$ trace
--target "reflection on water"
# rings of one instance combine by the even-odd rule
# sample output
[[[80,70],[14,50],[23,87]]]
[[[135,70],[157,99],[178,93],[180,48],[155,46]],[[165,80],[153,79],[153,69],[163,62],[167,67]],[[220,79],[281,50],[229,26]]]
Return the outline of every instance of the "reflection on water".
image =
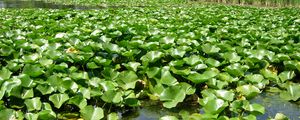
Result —
[[[266,114],[261,116],[258,116],[257,120],[265,120],[270,117],[274,117],[276,114],[277,113],[282,113],[284,114],[292,120],[299,120],[300,114],[300,104],[294,103],[281,99],[278,93],[263,93],[259,95],[254,99],[250,101],[253,102],[258,103],[264,106],[266,110]]]
[[[30,1],[14,0],[0,0],[0,8],[43,8],[60,9],[98,9],[105,8],[105,6],[89,6],[73,5],[66,5],[51,3],[40,1]]]

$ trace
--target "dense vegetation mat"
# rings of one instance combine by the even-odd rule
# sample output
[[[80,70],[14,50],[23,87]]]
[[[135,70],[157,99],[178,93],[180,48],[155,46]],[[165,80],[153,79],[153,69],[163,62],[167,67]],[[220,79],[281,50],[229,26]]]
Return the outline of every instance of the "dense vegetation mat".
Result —
[[[104,118],[115,119],[119,117],[117,113],[119,109],[129,109],[140,106],[143,100],[153,100],[158,101],[166,108],[173,108],[183,103],[198,105],[205,113],[190,113],[183,111],[177,116],[165,116],[160,119],[218,119],[223,120],[254,119],[265,112],[264,106],[248,101],[267,89],[279,93],[281,97],[290,101],[299,102],[300,92],[299,74],[300,70],[300,9],[261,9],[242,7],[200,5],[192,7],[161,7],[91,10],[87,11],[67,10],[23,9],[0,9],[0,22],[0,117],[4,119],[49,119],[83,118],[87,120],[96,120]],[[284,118],[283,114],[277,114],[277,118]]]

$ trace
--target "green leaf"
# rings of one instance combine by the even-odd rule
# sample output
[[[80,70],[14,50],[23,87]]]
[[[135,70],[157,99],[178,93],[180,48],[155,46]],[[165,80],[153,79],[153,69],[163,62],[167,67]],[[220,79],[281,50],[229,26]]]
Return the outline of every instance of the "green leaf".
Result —
[[[117,92],[113,90],[109,90],[105,92],[104,93],[101,97],[102,100],[108,103],[119,103],[123,100],[122,95],[122,93],[121,92]]]
[[[55,89],[51,86],[46,84],[41,84],[36,87],[36,89],[40,91],[43,95],[50,94],[53,92],[54,92]]]
[[[0,110],[0,118],[4,120],[15,120],[16,119],[15,112],[13,109],[3,109],[5,110]]]
[[[243,65],[242,65],[239,63],[236,63],[232,64],[226,67],[225,70],[227,72],[231,75],[236,76],[244,76],[245,71],[249,69],[249,66]]]
[[[1,46],[0,51],[0,56],[8,56],[12,54],[15,50],[11,47],[4,45],[6,46]]]
[[[236,88],[237,92],[239,92],[243,95],[249,99],[253,98],[254,97],[261,92],[260,91],[257,87],[256,87],[252,85],[244,85],[240,86]]]
[[[51,110],[44,110],[38,113],[38,120],[56,120],[56,114]]]
[[[107,120],[119,120],[119,117],[117,113],[113,112],[114,113],[111,113],[107,116]]]
[[[39,62],[41,65],[46,67],[52,65],[53,64],[53,60],[49,59],[48,59],[42,58],[44,59],[40,59]]]
[[[138,99],[134,98],[128,98],[124,100],[124,103],[129,106],[132,107],[136,107],[141,105],[140,101]]]
[[[162,58],[164,54],[162,52],[158,51],[151,51],[149,52],[145,55],[140,58],[141,61],[142,59],[143,64],[146,63],[153,63],[157,61],[161,58]]]
[[[224,100],[231,101],[233,101],[235,95],[234,92],[226,90],[215,90],[215,92],[216,96]]]
[[[141,64],[137,62],[129,62],[126,64],[124,64],[126,68],[135,72],[137,71],[137,69]]]
[[[177,120],[179,119],[174,116],[171,116],[167,115],[162,117],[158,120]]]
[[[261,83],[262,80],[263,82],[264,77],[260,74],[250,74],[245,76],[245,80],[251,83]]]
[[[79,80],[83,79],[84,80],[88,80],[89,78],[88,73],[86,72],[80,72],[78,73],[71,73],[70,77],[75,80]]]
[[[230,63],[234,63],[237,62],[241,60],[241,57],[239,56],[238,55],[236,52],[227,52],[222,55],[224,59],[230,62]]]
[[[39,59],[40,55],[36,53],[32,54],[23,56],[23,59],[25,63],[33,63],[37,61]]]
[[[281,81],[281,82],[285,82],[285,81],[293,79],[296,75],[294,71],[284,71],[282,72],[278,75]]]
[[[289,118],[285,115],[282,113],[278,113],[276,114],[274,119],[277,120],[289,120]]]
[[[54,94],[50,96],[49,99],[54,105],[56,108],[60,108],[64,102],[67,102],[65,101],[69,100],[69,96],[66,94]]]
[[[159,74],[161,70],[162,69],[157,67],[154,67],[147,69],[146,73],[149,78],[153,78],[158,74]]]
[[[138,81],[138,77],[135,72],[131,71],[125,71],[121,72],[117,80],[118,85],[124,89],[127,90],[127,89],[131,89],[135,88],[136,82]]]
[[[77,95],[69,99],[68,104],[73,104],[77,106],[81,109],[83,109],[86,105],[87,107],[87,100],[85,98],[84,99],[82,95]]]
[[[185,55],[186,51],[180,49],[174,48],[172,49],[170,49],[170,55],[175,58],[181,58]]]
[[[176,107],[176,106],[179,102],[183,102],[184,99],[186,95],[184,90],[179,86],[171,86],[163,90],[161,94],[160,95],[160,100],[163,101],[164,101],[163,106],[167,108],[171,108]]]
[[[212,78],[213,78],[219,74],[219,72],[217,69],[213,68],[210,68],[212,69],[206,71],[202,74],[200,74],[196,72],[191,72],[191,73],[187,78],[187,79],[192,81],[193,83],[197,84],[205,82]]]
[[[98,107],[94,107],[89,105],[90,106],[87,106],[80,110],[81,115],[83,119],[88,120],[99,120],[103,118],[104,117],[104,113],[102,108]]]
[[[3,67],[0,72],[0,81],[2,81],[10,78],[10,77],[12,73],[12,72],[7,69],[4,67]]]
[[[171,75],[170,70],[169,72],[169,68],[165,67],[163,67],[161,71],[161,77],[160,81],[161,83],[166,85],[171,86],[178,84],[177,79]]]
[[[217,114],[223,111],[228,105],[229,104],[225,101],[221,99],[211,99],[213,100],[209,100],[204,106],[204,110],[206,113],[213,114]]]
[[[29,120],[38,120],[38,114],[32,113],[26,113],[25,116],[26,119]]]
[[[280,97],[286,100],[290,100],[297,101],[300,97],[300,91],[299,93],[300,89],[300,84],[294,83],[292,84],[288,84],[288,86],[286,86],[287,91],[284,91],[280,93]]]
[[[25,104],[26,106],[28,111],[40,110],[42,106],[42,104],[39,97],[36,97],[31,99],[27,99],[25,100]]]
[[[183,60],[187,63],[186,64],[193,66],[200,63],[203,63],[203,61],[200,57],[196,55],[193,55],[189,57],[185,57]]]
[[[209,44],[205,44],[201,46],[203,52],[207,54],[210,54],[219,52],[221,49],[218,47],[214,45]]]
[[[92,69],[96,69],[100,67],[97,65],[97,64],[93,62],[89,62],[88,64],[87,62],[87,68]]]
[[[23,89],[22,96],[21,94],[22,99],[25,99],[34,97],[34,93],[33,89]]]
[[[26,64],[23,69],[23,73],[29,75],[31,77],[37,77],[43,74],[44,73],[43,69],[39,66],[38,65],[34,65]]]
[[[221,65],[222,64],[218,61],[214,59],[210,58],[208,58],[205,62],[208,66],[215,67],[217,67]]]
[[[25,74],[21,74],[20,76],[19,74],[19,77],[22,83],[20,84],[24,87],[31,88],[35,86],[36,85],[34,81],[31,79],[29,75]]]
[[[263,69],[259,71],[261,72],[260,73],[266,78],[270,80],[277,81],[275,82],[279,81],[279,79],[276,72],[274,71],[272,71],[268,69]]]
[[[253,112],[257,114],[261,114],[259,115],[265,114],[265,109],[262,105],[254,103],[254,104],[247,105],[245,108],[245,110],[250,111],[248,112]]]

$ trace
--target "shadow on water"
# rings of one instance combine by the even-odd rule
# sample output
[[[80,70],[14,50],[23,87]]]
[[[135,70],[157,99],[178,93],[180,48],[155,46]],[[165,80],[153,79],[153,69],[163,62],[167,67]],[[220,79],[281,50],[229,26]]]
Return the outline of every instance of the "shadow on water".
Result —
[[[13,0],[0,0],[0,8],[40,8],[57,9],[77,9],[81,10],[92,9],[97,9],[114,8],[123,8],[127,6],[107,6],[103,5],[93,6],[73,5],[66,5],[53,3],[41,1],[31,1]]]

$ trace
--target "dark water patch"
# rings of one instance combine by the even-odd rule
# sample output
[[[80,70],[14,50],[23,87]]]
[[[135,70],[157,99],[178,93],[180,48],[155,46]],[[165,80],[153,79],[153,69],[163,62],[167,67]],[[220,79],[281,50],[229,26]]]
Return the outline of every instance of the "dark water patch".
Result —
[[[121,6],[108,6],[104,4],[102,5],[93,6],[75,5],[70,5],[58,4],[49,2],[39,1],[30,1],[12,0],[0,0],[0,8],[40,8],[57,9],[76,9],[80,10],[97,9],[115,8],[124,8],[128,6],[119,5]],[[136,6],[139,7],[146,7],[144,6]]]
[[[266,112],[264,115],[258,116],[257,117],[258,120],[265,120],[269,118],[270,117],[274,117],[278,113],[282,113],[292,120],[299,120],[300,114],[300,105],[299,103],[295,103],[284,100],[281,98],[280,97],[278,93],[272,93],[266,92],[268,93],[262,93],[256,97],[252,100],[250,101],[253,103],[258,103],[264,106],[266,111]]]

